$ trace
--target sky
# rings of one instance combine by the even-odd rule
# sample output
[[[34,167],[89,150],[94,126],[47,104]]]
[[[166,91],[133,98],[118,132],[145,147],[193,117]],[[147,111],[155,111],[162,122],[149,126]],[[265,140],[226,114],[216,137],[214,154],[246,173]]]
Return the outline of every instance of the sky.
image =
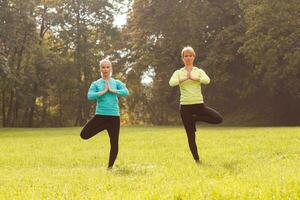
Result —
[[[127,19],[127,15],[126,13],[124,14],[120,14],[115,16],[114,21],[114,25],[118,27],[120,27],[126,24],[127,22],[126,17]],[[149,70],[149,71],[143,74],[142,79],[142,83],[147,85],[152,83],[153,81],[153,76],[155,75],[154,71]]]
[[[131,5],[130,6],[130,1],[131,3],[134,1],[124,0],[123,4],[116,5],[120,10],[119,14],[115,15],[114,18],[114,25],[118,27],[120,27],[126,24],[127,22],[126,17],[127,19],[127,14]]]
[[[122,27],[121,26],[126,24],[127,20],[126,19],[127,15],[125,14],[121,15],[119,15],[115,16],[114,21],[114,25],[118,27]]]

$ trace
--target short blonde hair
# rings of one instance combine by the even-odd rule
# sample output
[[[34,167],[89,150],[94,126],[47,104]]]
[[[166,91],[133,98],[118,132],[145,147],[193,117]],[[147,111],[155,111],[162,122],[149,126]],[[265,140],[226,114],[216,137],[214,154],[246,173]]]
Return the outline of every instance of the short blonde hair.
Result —
[[[183,58],[184,57],[184,53],[187,52],[188,52],[192,53],[195,58],[196,55],[194,50],[191,46],[187,46],[183,48],[181,52],[181,57]]]
[[[100,67],[106,62],[110,63],[111,66],[112,64],[108,58],[105,58],[103,59],[99,62],[99,65]]]
[[[99,67],[101,68],[101,66],[105,63],[109,63],[111,66],[112,69],[112,64],[110,60],[107,58],[102,59],[99,63]],[[111,70],[110,75],[111,78],[112,74],[113,70]],[[101,77],[103,77],[103,73],[101,71],[100,74],[101,72]]]

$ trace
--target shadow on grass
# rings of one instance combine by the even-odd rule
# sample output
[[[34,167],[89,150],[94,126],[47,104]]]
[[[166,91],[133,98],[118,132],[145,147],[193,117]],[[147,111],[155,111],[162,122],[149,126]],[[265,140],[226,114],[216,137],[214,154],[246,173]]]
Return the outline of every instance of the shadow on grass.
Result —
[[[112,171],[113,174],[124,176],[135,175],[145,175],[151,173],[155,170],[156,166],[154,165],[128,165],[130,166],[122,167],[117,167],[114,169]]]
[[[240,166],[239,168],[240,161],[236,160],[230,160],[232,161],[227,161],[223,163],[223,168],[227,170],[231,173],[236,173],[240,172]]]

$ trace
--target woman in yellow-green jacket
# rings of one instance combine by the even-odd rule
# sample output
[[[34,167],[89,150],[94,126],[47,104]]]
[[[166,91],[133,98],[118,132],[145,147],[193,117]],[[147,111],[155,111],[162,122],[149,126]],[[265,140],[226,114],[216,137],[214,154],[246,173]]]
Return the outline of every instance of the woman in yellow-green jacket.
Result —
[[[193,65],[195,57],[195,50],[189,46],[182,49],[181,55],[185,66],[175,71],[170,79],[169,84],[173,87],[179,85],[180,89],[180,112],[183,124],[185,128],[187,135],[188,139],[188,143],[194,159],[197,164],[201,163],[198,153],[197,147],[195,139],[196,125],[196,121],[200,121],[214,124],[218,124],[222,122],[222,116],[218,112],[204,104],[204,100],[201,91],[201,84],[209,84],[210,79],[207,75],[202,69],[198,68]]]

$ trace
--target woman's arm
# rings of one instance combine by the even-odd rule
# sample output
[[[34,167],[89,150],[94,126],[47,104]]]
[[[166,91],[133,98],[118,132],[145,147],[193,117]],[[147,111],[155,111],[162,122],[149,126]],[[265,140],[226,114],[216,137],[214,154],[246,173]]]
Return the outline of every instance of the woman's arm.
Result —
[[[88,100],[96,100],[99,95],[98,94],[97,88],[95,83],[93,82],[90,86],[87,96]]]
[[[128,96],[129,94],[129,92],[125,84],[118,80],[116,82],[117,90],[111,92],[118,94],[116,95],[120,96]]]
[[[193,71],[189,71],[188,74],[189,79],[193,80],[194,81],[200,81],[200,76],[195,76],[195,77],[190,73]]]
[[[95,83],[93,82],[90,86],[87,96],[89,100],[96,100],[97,98],[97,97],[101,96],[107,92],[108,90],[107,86],[106,85],[104,90],[99,92],[97,89],[97,87]]]
[[[200,70],[199,73],[199,79],[201,84],[209,84],[210,83],[210,79],[207,74],[206,74],[204,70],[200,69],[198,70]]]
[[[179,85],[179,80],[178,73],[177,69],[172,75],[169,81],[169,85],[172,87]]]
[[[176,86],[189,79],[190,79],[189,72],[186,77],[180,78],[179,73],[179,72],[177,69],[173,74],[169,81],[169,85],[172,87]]]

